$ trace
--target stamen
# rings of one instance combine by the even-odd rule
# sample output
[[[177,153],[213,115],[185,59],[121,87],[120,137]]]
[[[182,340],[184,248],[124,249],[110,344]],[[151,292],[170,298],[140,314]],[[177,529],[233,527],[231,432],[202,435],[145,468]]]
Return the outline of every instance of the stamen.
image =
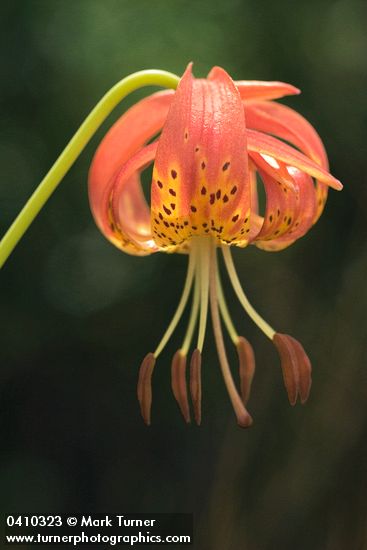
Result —
[[[288,396],[291,405],[295,405],[299,394],[302,405],[306,402],[309,395],[311,384],[311,363],[301,344],[291,336],[285,334],[275,333],[273,341],[278,351],[281,361],[281,365],[284,381]]]
[[[276,332],[256,311],[253,307],[249,302],[242,288],[235,269],[229,246],[224,246],[226,247],[222,247],[222,251],[228,273],[230,279],[235,292],[241,304],[249,316],[260,329],[265,333],[268,338],[272,340]]]
[[[192,306],[188,326],[185,337],[183,343],[181,347],[181,351],[183,355],[187,355],[188,351],[190,347],[194,330],[197,322],[199,309],[200,282],[199,275],[196,271],[195,277],[195,281],[194,294]]]
[[[199,260],[200,294],[200,312],[199,327],[197,347],[201,354],[202,351],[206,330],[208,307],[209,293],[209,276],[210,254],[210,240],[207,236],[202,239],[198,238],[199,244],[199,252],[200,256]]]
[[[190,392],[194,410],[194,415],[197,425],[201,425],[201,398],[202,394],[201,385],[201,353],[199,349],[195,349],[192,355],[190,365]]]
[[[152,398],[151,379],[153,371],[155,364],[155,357],[152,353],[148,353],[144,359],[140,367],[137,390],[138,399],[140,404],[141,412],[144,422],[148,425],[150,425],[151,419],[151,408]]]
[[[253,378],[255,371],[255,361],[254,352],[252,347],[248,340],[241,336],[238,340],[237,346],[237,350],[239,362],[239,366],[240,386],[242,399],[244,404],[246,405],[250,395],[251,386]]]
[[[183,416],[186,422],[189,423],[190,421],[190,413],[188,399],[187,395],[186,380],[186,363],[187,355],[182,353],[182,350],[178,350],[175,354],[172,361],[171,370],[171,381],[173,393],[176,400],[179,406]]]
[[[157,358],[164,348],[168,342],[174,331],[182,315],[188,300],[192,286],[195,270],[197,259],[197,250],[195,244],[194,245],[195,240],[193,238],[192,243],[192,248],[190,252],[188,269],[183,291],[177,308],[175,313],[161,341],[157,347],[154,353],[155,358]]]
[[[226,354],[220,320],[217,295],[217,265],[216,250],[214,246],[212,246],[211,254],[210,277],[210,300],[212,321],[218,355],[223,376],[238,423],[242,427],[249,427],[252,423],[252,419],[245,407],[238,393],[233,380]]]
[[[217,286],[218,300],[220,311],[230,337],[235,346],[237,346],[239,338],[238,334],[231,319],[223,291],[219,269],[217,271]]]

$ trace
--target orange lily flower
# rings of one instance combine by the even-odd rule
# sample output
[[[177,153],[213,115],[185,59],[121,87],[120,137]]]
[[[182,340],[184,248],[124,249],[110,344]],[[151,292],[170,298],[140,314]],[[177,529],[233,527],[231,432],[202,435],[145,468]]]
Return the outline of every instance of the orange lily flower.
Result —
[[[191,421],[186,376],[187,359],[195,328],[198,323],[198,339],[190,361],[190,391],[196,423],[201,423],[201,360],[209,306],[221,370],[239,425],[244,427],[251,426],[252,419],[246,407],[255,367],[253,350],[248,341],[237,333],[229,314],[220,280],[216,252],[221,249],[233,288],[247,313],[277,347],[290,404],[307,401],[311,384],[311,364],[301,344],[291,336],[278,333],[254,310],[243,291],[236,273],[230,251],[231,246],[245,247],[251,243],[267,251],[277,251],[285,248],[307,233],[320,216],[326,202],[328,186],[340,191],[342,184],[329,174],[327,157],[322,142],[313,127],[292,109],[271,100],[300,92],[297,88],[281,82],[233,81],[223,69],[214,67],[206,79],[194,79],[190,63],[176,89],[158,92],[137,103],[120,118],[105,136],[94,157],[89,174],[90,203],[96,222],[103,233],[115,246],[130,254],[143,256],[157,252],[179,252],[189,255],[188,271],[181,299],[171,322],[156,350],[146,355],[139,371],[138,396],[144,421],[150,424],[152,395],[151,380],[156,360],[174,331],[191,295],[192,307],[185,339],[172,361],[172,389],[185,420]],[[238,353],[240,391],[236,388],[226,354],[221,323],[221,316]],[[140,173],[154,161],[150,208],[146,201],[141,187]],[[266,198],[265,211],[259,212],[258,188],[261,184],[264,189]]]

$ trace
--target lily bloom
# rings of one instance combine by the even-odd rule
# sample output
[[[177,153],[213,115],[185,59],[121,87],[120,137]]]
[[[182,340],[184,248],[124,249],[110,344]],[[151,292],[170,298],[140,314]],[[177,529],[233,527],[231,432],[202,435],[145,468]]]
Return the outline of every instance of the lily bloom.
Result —
[[[217,252],[222,252],[230,280],[240,302],[247,313],[277,348],[289,401],[293,406],[299,397],[302,404],[308,399],[311,383],[311,364],[301,344],[291,336],[276,332],[251,306],[241,286],[231,255],[231,246],[244,248],[251,243],[266,251],[282,250],[307,233],[323,212],[329,186],[339,191],[343,185],[328,172],[328,161],[322,142],[313,127],[295,111],[272,100],[300,92],[297,88],[281,82],[233,81],[222,68],[214,67],[206,79],[193,78],[191,63],[181,79],[177,89],[155,93],[137,103],[120,118],[105,136],[94,157],[89,174],[90,204],[97,224],[106,238],[125,253],[142,256],[158,252],[188,254],[188,270],[181,298],[176,311],[161,341],[154,352],[147,353],[141,365],[138,382],[138,397],[144,421],[150,425],[152,396],[151,380],[156,361],[174,331],[191,296],[191,312],[185,338],[172,360],[172,390],[185,420],[190,422],[189,389],[196,423],[201,423],[201,362],[209,304],[219,361],[227,390],[240,427],[250,427],[252,419],[246,407],[255,368],[254,354],[250,343],[235,330],[226,304],[219,274]],[[227,358],[222,330],[221,317],[238,352],[239,372],[239,391],[236,387]],[[154,162],[151,186],[151,203],[149,207],[141,189],[140,172]],[[190,359],[189,377],[186,376],[187,359],[197,324],[197,342]],[[259,208],[258,189],[262,185],[267,199],[263,213]]]

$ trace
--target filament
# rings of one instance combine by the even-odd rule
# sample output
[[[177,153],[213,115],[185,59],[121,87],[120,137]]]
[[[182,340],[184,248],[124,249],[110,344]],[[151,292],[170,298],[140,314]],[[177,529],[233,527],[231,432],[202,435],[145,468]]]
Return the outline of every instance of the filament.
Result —
[[[220,311],[230,337],[235,346],[237,345],[239,337],[231,318],[229,312],[225,299],[221,282],[220,274],[219,273],[219,269],[217,269],[217,295]]]
[[[241,304],[249,316],[254,322],[266,335],[272,341],[276,332],[256,311],[250,303],[247,298],[242,288],[236,272],[235,268],[229,247],[222,247],[222,251],[229,277],[231,281],[234,290]]]
[[[183,290],[180,300],[175,313],[162,339],[156,349],[154,353],[155,358],[157,358],[164,348],[168,342],[174,331],[182,315],[187,303],[189,297],[193,282],[197,260],[197,251],[195,245],[190,252],[188,268]]]
[[[199,275],[196,271],[195,278],[194,294],[193,301],[189,321],[185,337],[180,351],[183,355],[187,355],[189,349],[191,344],[192,340],[193,333],[197,322],[199,309],[200,284]]]
[[[197,348],[200,352],[202,352],[206,329],[208,309],[209,293],[209,278],[210,256],[210,240],[207,236],[199,240],[199,252],[200,256],[199,263],[200,296],[200,313],[198,337]]]

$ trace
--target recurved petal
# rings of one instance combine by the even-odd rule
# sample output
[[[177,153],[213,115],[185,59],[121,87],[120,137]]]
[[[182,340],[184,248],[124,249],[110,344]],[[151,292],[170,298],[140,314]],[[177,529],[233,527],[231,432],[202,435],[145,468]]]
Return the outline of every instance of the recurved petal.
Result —
[[[300,152],[290,146],[275,138],[254,130],[247,129],[247,140],[249,153],[258,153],[272,157],[290,166],[295,167],[313,177],[323,183],[337,190],[341,190],[343,186],[340,181],[335,178],[320,166]]]
[[[245,112],[247,127],[251,129],[275,135],[290,142],[300,149],[303,153],[327,170],[328,166],[327,156],[322,142],[318,134],[311,124],[302,116],[292,109],[286,106],[275,102],[263,101],[256,101],[249,103],[245,103]]]
[[[296,206],[293,214],[293,218],[289,225],[287,232],[270,240],[261,240],[259,235],[260,240],[255,243],[259,248],[269,251],[279,251],[289,246],[296,240],[306,234],[313,224],[317,205],[317,199],[314,185],[311,177],[294,168],[289,168],[290,171],[297,187],[297,193]]]
[[[299,191],[293,179],[292,187],[288,187],[264,171],[259,169],[259,173],[263,181],[266,197],[266,202],[264,220],[261,230],[256,237],[256,245],[261,248],[262,243],[265,243],[289,232],[300,209],[299,200]]]
[[[109,225],[109,221],[106,217],[106,202],[110,198],[116,175],[123,165],[149,140],[162,129],[174,92],[173,90],[166,90],[152,95],[140,101],[127,111],[112,127],[103,139],[96,152],[89,173],[89,198],[92,211],[97,224],[108,239],[118,246],[121,240],[115,236]],[[131,176],[124,188],[123,200],[128,206],[129,213],[133,211],[136,218],[142,217],[146,222],[147,212],[147,206],[141,189],[140,178],[136,174]]]
[[[110,238],[109,229],[113,234],[113,238],[117,240],[117,246],[126,251],[138,255],[150,254],[159,250],[151,234],[150,217],[150,212],[141,189],[140,185],[136,185],[136,180],[140,178],[140,171],[147,167],[154,159],[158,142],[153,142],[139,151],[126,162],[114,178],[109,197],[105,196],[103,202],[104,210],[103,214],[104,234]]]
[[[328,171],[328,159],[322,142],[318,134],[311,124],[303,117],[292,109],[284,105],[272,102],[260,101],[256,101],[249,104],[245,102],[245,109],[247,124],[249,128],[271,134],[286,140],[296,146],[305,154]],[[328,191],[328,186],[319,181],[316,181],[317,207],[313,219],[314,224],[320,216],[324,208],[326,202]]]
[[[268,100],[280,98],[289,95],[296,95],[300,93],[299,89],[289,84],[275,81],[263,81],[250,80],[246,81],[236,81],[235,83],[242,99],[245,100]]]

